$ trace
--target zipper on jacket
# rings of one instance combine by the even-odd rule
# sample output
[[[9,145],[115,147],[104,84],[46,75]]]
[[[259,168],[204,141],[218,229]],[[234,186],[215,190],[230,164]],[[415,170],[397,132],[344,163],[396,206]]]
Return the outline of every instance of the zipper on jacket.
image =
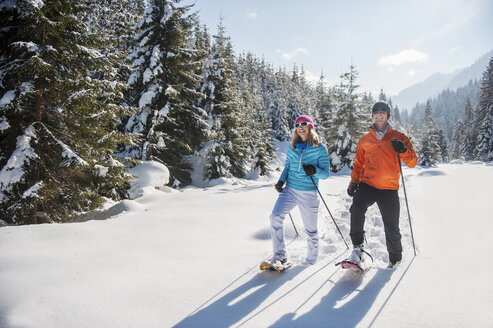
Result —
[[[302,150],[301,151],[300,160],[299,165],[298,172],[300,172],[302,163],[303,153],[307,145],[306,142]]]

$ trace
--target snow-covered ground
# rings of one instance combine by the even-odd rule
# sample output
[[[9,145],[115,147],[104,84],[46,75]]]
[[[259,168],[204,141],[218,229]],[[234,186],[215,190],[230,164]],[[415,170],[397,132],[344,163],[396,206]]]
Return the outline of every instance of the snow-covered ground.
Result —
[[[455,162],[432,168],[404,169],[418,255],[414,258],[404,197],[401,189],[401,228],[405,250],[403,263],[395,270],[385,269],[386,257],[382,224],[376,206],[369,209],[366,226],[368,246],[375,258],[374,268],[361,278],[334,265],[349,254],[321,201],[319,221],[321,244],[319,261],[314,266],[302,266],[306,246],[298,210],[293,211],[293,218],[301,235],[296,238],[290,220],[285,222],[289,254],[296,266],[284,273],[259,272],[258,263],[270,257],[271,243],[268,231],[269,214],[278,195],[273,187],[278,175],[252,180],[226,180],[209,188],[187,188],[181,191],[161,187],[167,173],[158,166],[150,164],[136,173],[142,177],[132,192],[139,198],[124,201],[93,217],[107,219],[68,224],[48,224],[28,226],[5,226],[0,228],[0,327],[61,327],[356,327],[493,327],[493,281],[490,277],[493,267],[489,254],[493,248],[492,192],[493,168],[492,164]],[[350,198],[344,193],[350,178],[342,173],[321,182],[321,192],[348,242]]]

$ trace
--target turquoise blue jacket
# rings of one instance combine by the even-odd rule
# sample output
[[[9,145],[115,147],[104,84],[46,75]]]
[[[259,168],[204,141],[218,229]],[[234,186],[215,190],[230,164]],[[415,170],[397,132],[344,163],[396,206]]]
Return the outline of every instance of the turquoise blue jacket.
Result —
[[[295,145],[295,149],[289,147],[285,164],[284,169],[279,180],[285,182],[288,187],[298,190],[305,191],[314,190],[316,189],[312,181],[309,176],[307,176],[303,168],[303,164],[311,164],[316,168],[316,172],[313,176],[313,179],[318,186],[319,179],[327,179],[330,174],[330,163],[327,150],[323,144],[319,143],[318,147],[313,147],[313,144],[300,143],[296,142]]]

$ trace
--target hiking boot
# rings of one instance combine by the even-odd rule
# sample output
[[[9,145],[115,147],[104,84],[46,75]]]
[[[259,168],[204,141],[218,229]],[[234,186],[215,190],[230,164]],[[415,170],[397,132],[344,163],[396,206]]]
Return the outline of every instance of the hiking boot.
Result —
[[[355,263],[358,263],[362,261],[363,259],[363,245],[355,245],[354,247],[353,245],[353,250],[350,256],[347,261]]]
[[[273,265],[277,264],[278,265],[284,265],[288,262],[287,258],[282,258],[275,256],[271,259],[270,263]]]
[[[389,269],[394,269],[398,267],[401,262],[402,261],[398,261],[394,262],[390,261],[387,267]]]

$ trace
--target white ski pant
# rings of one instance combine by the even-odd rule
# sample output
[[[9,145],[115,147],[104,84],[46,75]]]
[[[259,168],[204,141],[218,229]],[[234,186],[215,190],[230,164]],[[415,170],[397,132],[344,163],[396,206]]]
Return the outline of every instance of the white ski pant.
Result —
[[[319,202],[316,190],[310,191],[301,191],[286,187],[279,196],[277,200],[270,218],[271,225],[270,230],[273,243],[273,248],[274,256],[280,258],[286,258],[286,252],[284,240],[284,233],[283,224],[286,216],[296,205],[299,208],[307,237],[308,250],[306,259],[308,263],[313,264],[316,262],[318,255],[318,249],[319,241],[317,227],[317,222]]]

